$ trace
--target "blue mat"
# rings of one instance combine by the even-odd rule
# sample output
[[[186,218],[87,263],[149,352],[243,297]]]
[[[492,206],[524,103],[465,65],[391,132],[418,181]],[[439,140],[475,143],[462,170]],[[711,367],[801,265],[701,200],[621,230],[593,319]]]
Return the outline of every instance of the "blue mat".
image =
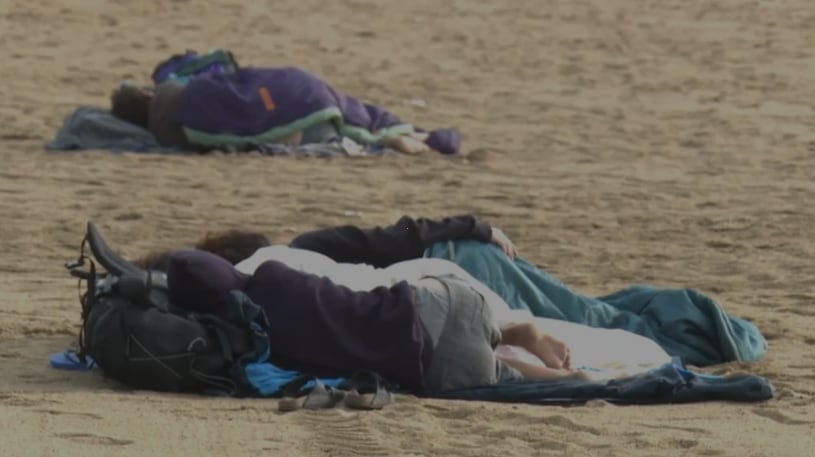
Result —
[[[659,404],[721,401],[755,402],[773,398],[773,387],[766,378],[752,375],[733,377],[726,377],[698,374],[687,370],[677,363],[671,363],[649,372],[620,380],[593,382],[568,380],[552,381],[517,381],[488,386],[433,393],[426,396],[434,398],[485,401],[513,403],[554,404],[575,404],[597,399],[619,404]]]

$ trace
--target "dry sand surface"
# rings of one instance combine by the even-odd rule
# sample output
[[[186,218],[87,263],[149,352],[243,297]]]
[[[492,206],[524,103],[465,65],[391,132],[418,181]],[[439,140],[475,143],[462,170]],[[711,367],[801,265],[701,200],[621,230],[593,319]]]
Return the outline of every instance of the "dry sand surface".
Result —
[[[164,455],[423,456],[810,456],[815,448],[815,285],[812,274],[815,251],[815,5],[811,1],[593,0],[519,0],[500,2],[465,0],[246,1],[0,0],[0,303],[0,454],[4,456],[160,456]],[[600,403],[568,408],[433,401],[404,397],[380,413],[358,413],[345,410],[279,415],[274,400],[215,399],[125,391],[93,375],[61,372],[47,368],[47,355],[71,343],[80,317],[75,285],[61,265],[76,254],[85,220],[93,219],[127,256],[191,241],[210,228],[241,227],[259,229],[284,242],[300,231],[335,224],[386,224],[403,214],[438,216],[470,211],[501,227],[516,240],[522,254],[580,291],[601,294],[635,282],[694,287],[714,296],[729,312],[754,320],[770,341],[768,356],[754,365],[713,367],[716,373],[753,372],[772,378],[778,398],[759,404],[710,403],[679,406],[620,407]],[[459,126],[468,158],[400,157],[306,160],[242,156],[176,157],[104,153],[50,154],[43,151],[65,115],[78,104],[105,105],[111,88],[122,78],[146,80],[156,61],[185,48],[206,49],[217,46],[233,50],[244,64],[301,66],[326,78],[343,91],[385,106],[421,126]],[[426,108],[405,100],[426,100]]]

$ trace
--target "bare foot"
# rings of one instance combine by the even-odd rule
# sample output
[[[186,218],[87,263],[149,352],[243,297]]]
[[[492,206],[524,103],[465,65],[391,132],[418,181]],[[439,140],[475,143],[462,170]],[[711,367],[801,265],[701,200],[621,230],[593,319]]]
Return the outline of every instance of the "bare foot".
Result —
[[[572,376],[571,379],[579,380],[584,381],[595,381],[594,377],[590,372],[582,370],[577,370],[572,372]]]
[[[397,136],[388,137],[381,140],[381,144],[386,147],[390,148],[402,153],[412,155],[426,153],[431,150],[429,146],[419,139],[412,136],[402,135]]]
[[[548,334],[542,333],[538,337],[532,346],[528,350],[541,359],[547,367],[555,369],[570,369],[570,351],[566,344]]]
[[[422,142],[426,142],[429,137],[429,134],[425,132],[413,132],[408,134],[408,136]]]
[[[300,144],[302,141],[302,131],[297,131],[293,133],[281,138],[277,139],[274,143],[285,145],[295,146]]]

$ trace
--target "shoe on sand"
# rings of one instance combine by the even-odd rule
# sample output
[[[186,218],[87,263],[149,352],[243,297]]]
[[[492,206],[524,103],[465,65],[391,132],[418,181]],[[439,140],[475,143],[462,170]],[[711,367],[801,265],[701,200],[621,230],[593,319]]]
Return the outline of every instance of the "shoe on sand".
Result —
[[[327,387],[314,376],[302,375],[287,383],[283,388],[282,393],[283,397],[278,401],[278,410],[281,412],[288,412],[303,409],[314,410],[332,408],[342,401],[346,394],[344,391],[331,387]],[[311,383],[311,388],[307,387]]]
[[[380,410],[385,406],[393,402],[393,393],[387,388],[386,383],[378,374],[368,371],[360,371],[350,378],[348,383],[343,386],[348,388],[348,392],[345,397],[345,405],[349,408],[361,410]]]

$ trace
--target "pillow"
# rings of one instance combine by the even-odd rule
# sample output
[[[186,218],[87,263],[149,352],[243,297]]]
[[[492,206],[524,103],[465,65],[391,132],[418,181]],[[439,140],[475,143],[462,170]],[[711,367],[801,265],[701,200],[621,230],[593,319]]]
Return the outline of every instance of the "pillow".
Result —
[[[237,270],[226,260],[214,254],[205,251],[195,250],[185,250],[172,253],[169,258],[167,272],[168,290],[170,298],[175,305],[193,312],[218,314],[225,302],[230,291],[243,289],[247,281],[248,277]]]

